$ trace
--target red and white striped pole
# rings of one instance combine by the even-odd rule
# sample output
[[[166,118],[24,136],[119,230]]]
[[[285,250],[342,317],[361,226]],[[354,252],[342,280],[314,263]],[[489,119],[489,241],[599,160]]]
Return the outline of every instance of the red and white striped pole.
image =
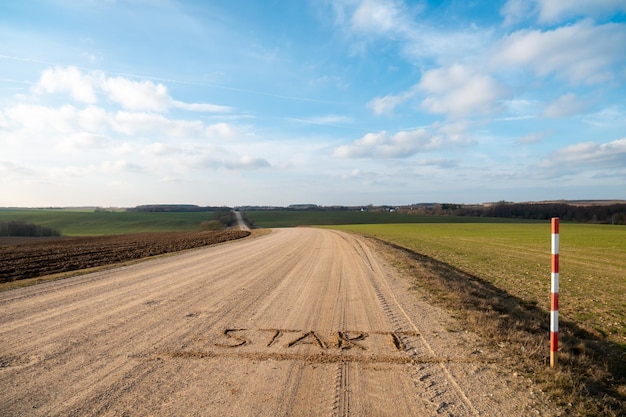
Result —
[[[557,367],[558,337],[558,318],[559,278],[559,218],[552,218],[551,221],[551,262],[552,266],[551,279],[551,301],[550,324],[550,367]]]

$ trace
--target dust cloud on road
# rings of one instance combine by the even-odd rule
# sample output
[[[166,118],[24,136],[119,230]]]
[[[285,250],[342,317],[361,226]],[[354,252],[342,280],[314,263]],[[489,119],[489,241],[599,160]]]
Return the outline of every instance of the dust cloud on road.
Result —
[[[387,415],[402,416],[549,415],[527,381],[498,366],[498,355],[486,348],[474,334],[463,331],[447,313],[425,303],[416,291],[378,255],[370,243],[347,233],[309,228],[277,229],[265,236],[198,249],[86,275],[0,293],[0,416],[152,415],[157,416],[310,416]]]

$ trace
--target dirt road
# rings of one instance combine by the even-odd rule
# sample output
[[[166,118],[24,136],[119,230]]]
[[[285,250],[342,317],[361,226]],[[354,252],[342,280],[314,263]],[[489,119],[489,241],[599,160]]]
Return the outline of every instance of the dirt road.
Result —
[[[244,220],[243,219],[241,212],[239,210],[235,210],[234,213],[235,214],[239,230],[245,231],[249,231],[250,229],[246,224]]]
[[[527,381],[499,367],[497,355],[484,347],[475,335],[463,331],[445,312],[428,305],[360,238],[339,232],[306,228],[280,229],[261,237],[217,245],[96,273],[0,293],[0,416],[47,416],[124,415],[185,416],[390,415],[399,416],[548,415]]]

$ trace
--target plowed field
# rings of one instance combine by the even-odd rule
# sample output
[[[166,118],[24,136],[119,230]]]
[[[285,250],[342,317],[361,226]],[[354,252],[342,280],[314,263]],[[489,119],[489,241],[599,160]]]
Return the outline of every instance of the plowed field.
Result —
[[[75,238],[48,239],[26,244],[0,246],[0,283],[89,268],[133,260],[166,253],[215,244],[248,236],[251,232],[230,230],[217,232],[186,232],[146,233]]]

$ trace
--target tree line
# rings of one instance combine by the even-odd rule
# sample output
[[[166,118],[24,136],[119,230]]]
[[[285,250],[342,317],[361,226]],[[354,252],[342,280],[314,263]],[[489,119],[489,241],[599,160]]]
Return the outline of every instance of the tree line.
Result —
[[[594,205],[576,205],[564,203],[517,203],[499,202],[490,206],[468,206],[453,204],[441,204],[441,214],[464,216],[495,217],[537,220],[547,220],[553,217],[557,217],[564,221],[571,221],[592,223],[626,225],[626,204]]]
[[[131,208],[126,209],[126,211],[131,212],[201,212],[214,211],[231,210],[226,207],[218,207],[206,206],[204,207],[195,205],[183,204],[159,204],[155,205],[142,205]]]
[[[0,222],[0,236],[7,237],[42,237],[61,236],[60,232],[52,228],[34,224],[27,223],[22,221],[10,221],[8,222]]]

